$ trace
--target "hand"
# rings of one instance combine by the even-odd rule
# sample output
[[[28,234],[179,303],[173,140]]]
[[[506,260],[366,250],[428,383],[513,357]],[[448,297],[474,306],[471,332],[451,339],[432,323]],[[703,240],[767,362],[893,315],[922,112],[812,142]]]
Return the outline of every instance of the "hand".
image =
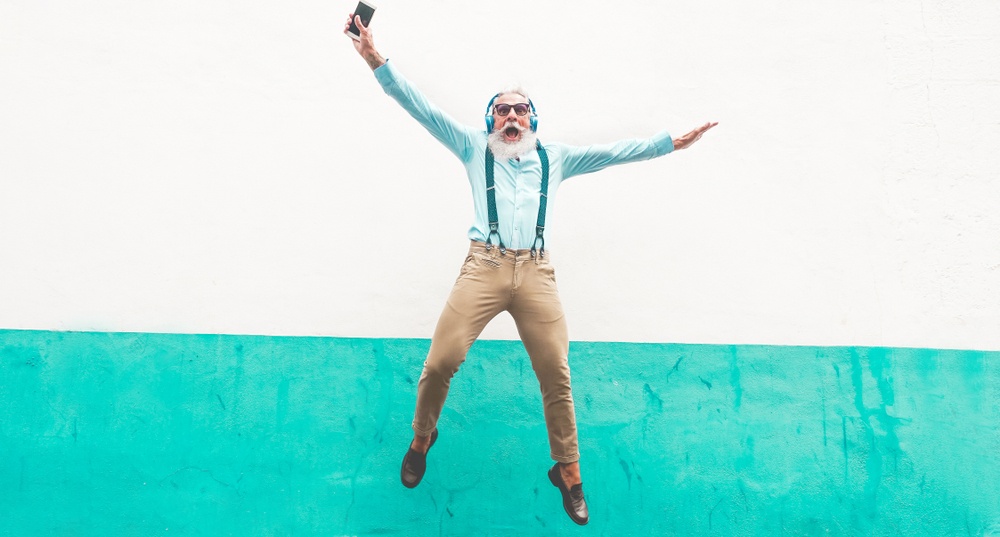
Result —
[[[377,51],[374,46],[372,35],[370,30],[362,24],[360,16],[354,16],[354,22],[358,29],[359,40],[351,39],[356,50],[369,65],[373,70],[385,63],[385,60]],[[347,34],[351,24],[351,19],[353,14],[349,14],[344,29],[344,33]]]
[[[699,140],[704,133],[718,124],[717,122],[709,122],[695,129],[680,137],[673,140],[674,148],[676,150],[685,149],[695,142]]]

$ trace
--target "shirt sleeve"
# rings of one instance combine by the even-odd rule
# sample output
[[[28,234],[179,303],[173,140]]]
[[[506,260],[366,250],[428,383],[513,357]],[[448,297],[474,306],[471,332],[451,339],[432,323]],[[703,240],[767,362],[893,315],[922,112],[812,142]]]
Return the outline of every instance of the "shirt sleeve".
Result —
[[[472,139],[474,132],[471,128],[460,123],[428,101],[424,95],[398,71],[390,61],[374,70],[375,77],[387,95],[395,100],[432,135],[465,163],[473,156],[473,146]]]
[[[672,139],[667,132],[662,132],[651,138],[624,140],[615,143],[578,147],[569,146],[565,148],[563,158],[563,177],[567,178],[601,170],[609,166],[650,159],[662,156],[672,152],[674,148]]]

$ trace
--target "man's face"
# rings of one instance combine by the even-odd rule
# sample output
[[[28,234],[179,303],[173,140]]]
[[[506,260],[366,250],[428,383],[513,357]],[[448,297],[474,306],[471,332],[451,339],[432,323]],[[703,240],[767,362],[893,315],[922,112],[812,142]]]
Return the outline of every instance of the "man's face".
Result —
[[[521,140],[523,132],[530,131],[530,106],[528,112],[523,115],[518,115],[513,107],[511,108],[506,116],[501,115],[497,110],[497,105],[512,105],[522,104],[528,107],[528,99],[521,95],[516,93],[508,93],[500,96],[495,100],[492,112],[494,121],[494,131],[501,131],[503,134],[503,140],[508,143],[514,143]],[[516,126],[521,128],[511,128]]]

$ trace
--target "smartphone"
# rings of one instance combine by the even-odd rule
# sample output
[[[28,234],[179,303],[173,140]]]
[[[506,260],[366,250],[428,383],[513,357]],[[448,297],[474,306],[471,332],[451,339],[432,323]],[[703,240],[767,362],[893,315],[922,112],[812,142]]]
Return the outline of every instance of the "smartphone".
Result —
[[[359,30],[354,20],[356,16],[360,16],[362,23],[366,28],[369,25],[375,10],[376,6],[369,1],[364,0],[360,0],[354,14],[351,18],[351,22],[348,31],[348,35],[355,40],[360,40]]]

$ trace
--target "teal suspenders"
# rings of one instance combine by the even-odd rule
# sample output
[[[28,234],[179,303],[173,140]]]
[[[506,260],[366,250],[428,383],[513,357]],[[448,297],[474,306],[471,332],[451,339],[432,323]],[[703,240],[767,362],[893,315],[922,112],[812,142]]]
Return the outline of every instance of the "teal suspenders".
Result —
[[[492,247],[491,241],[493,234],[497,235],[499,247],[501,254],[505,254],[506,250],[498,231],[498,219],[495,198],[494,169],[495,166],[494,155],[487,145],[485,159],[485,172],[486,176],[488,216],[489,220],[489,230],[486,242],[486,250],[489,251]]]
[[[544,227],[546,210],[549,173],[549,165],[547,154],[540,143],[536,141],[536,147],[542,167],[542,173],[539,204],[539,210],[536,225],[536,235],[531,248],[531,257],[544,257]],[[498,229],[499,222],[496,209],[494,175],[495,167],[495,159],[491,150],[487,146],[485,158],[485,170],[487,191],[487,203],[489,223],[489,230],[486,242],[487,252],[492,248],[492,236],[496,234],[501,254],[506,254],[506,248],[502,242]]]
[[[544,257],[544,227],[547,203],[547,197],[549,173],[549,164],[547,154],[542,147],[540,143],[536,141],[536,147],[542,167],[542,175],[540,191],[539,210],[536,225],[536,236],[532,244],[531,253],[532,258],[536,258],[536,245],[540,242],[537,253],[540,257]]]

